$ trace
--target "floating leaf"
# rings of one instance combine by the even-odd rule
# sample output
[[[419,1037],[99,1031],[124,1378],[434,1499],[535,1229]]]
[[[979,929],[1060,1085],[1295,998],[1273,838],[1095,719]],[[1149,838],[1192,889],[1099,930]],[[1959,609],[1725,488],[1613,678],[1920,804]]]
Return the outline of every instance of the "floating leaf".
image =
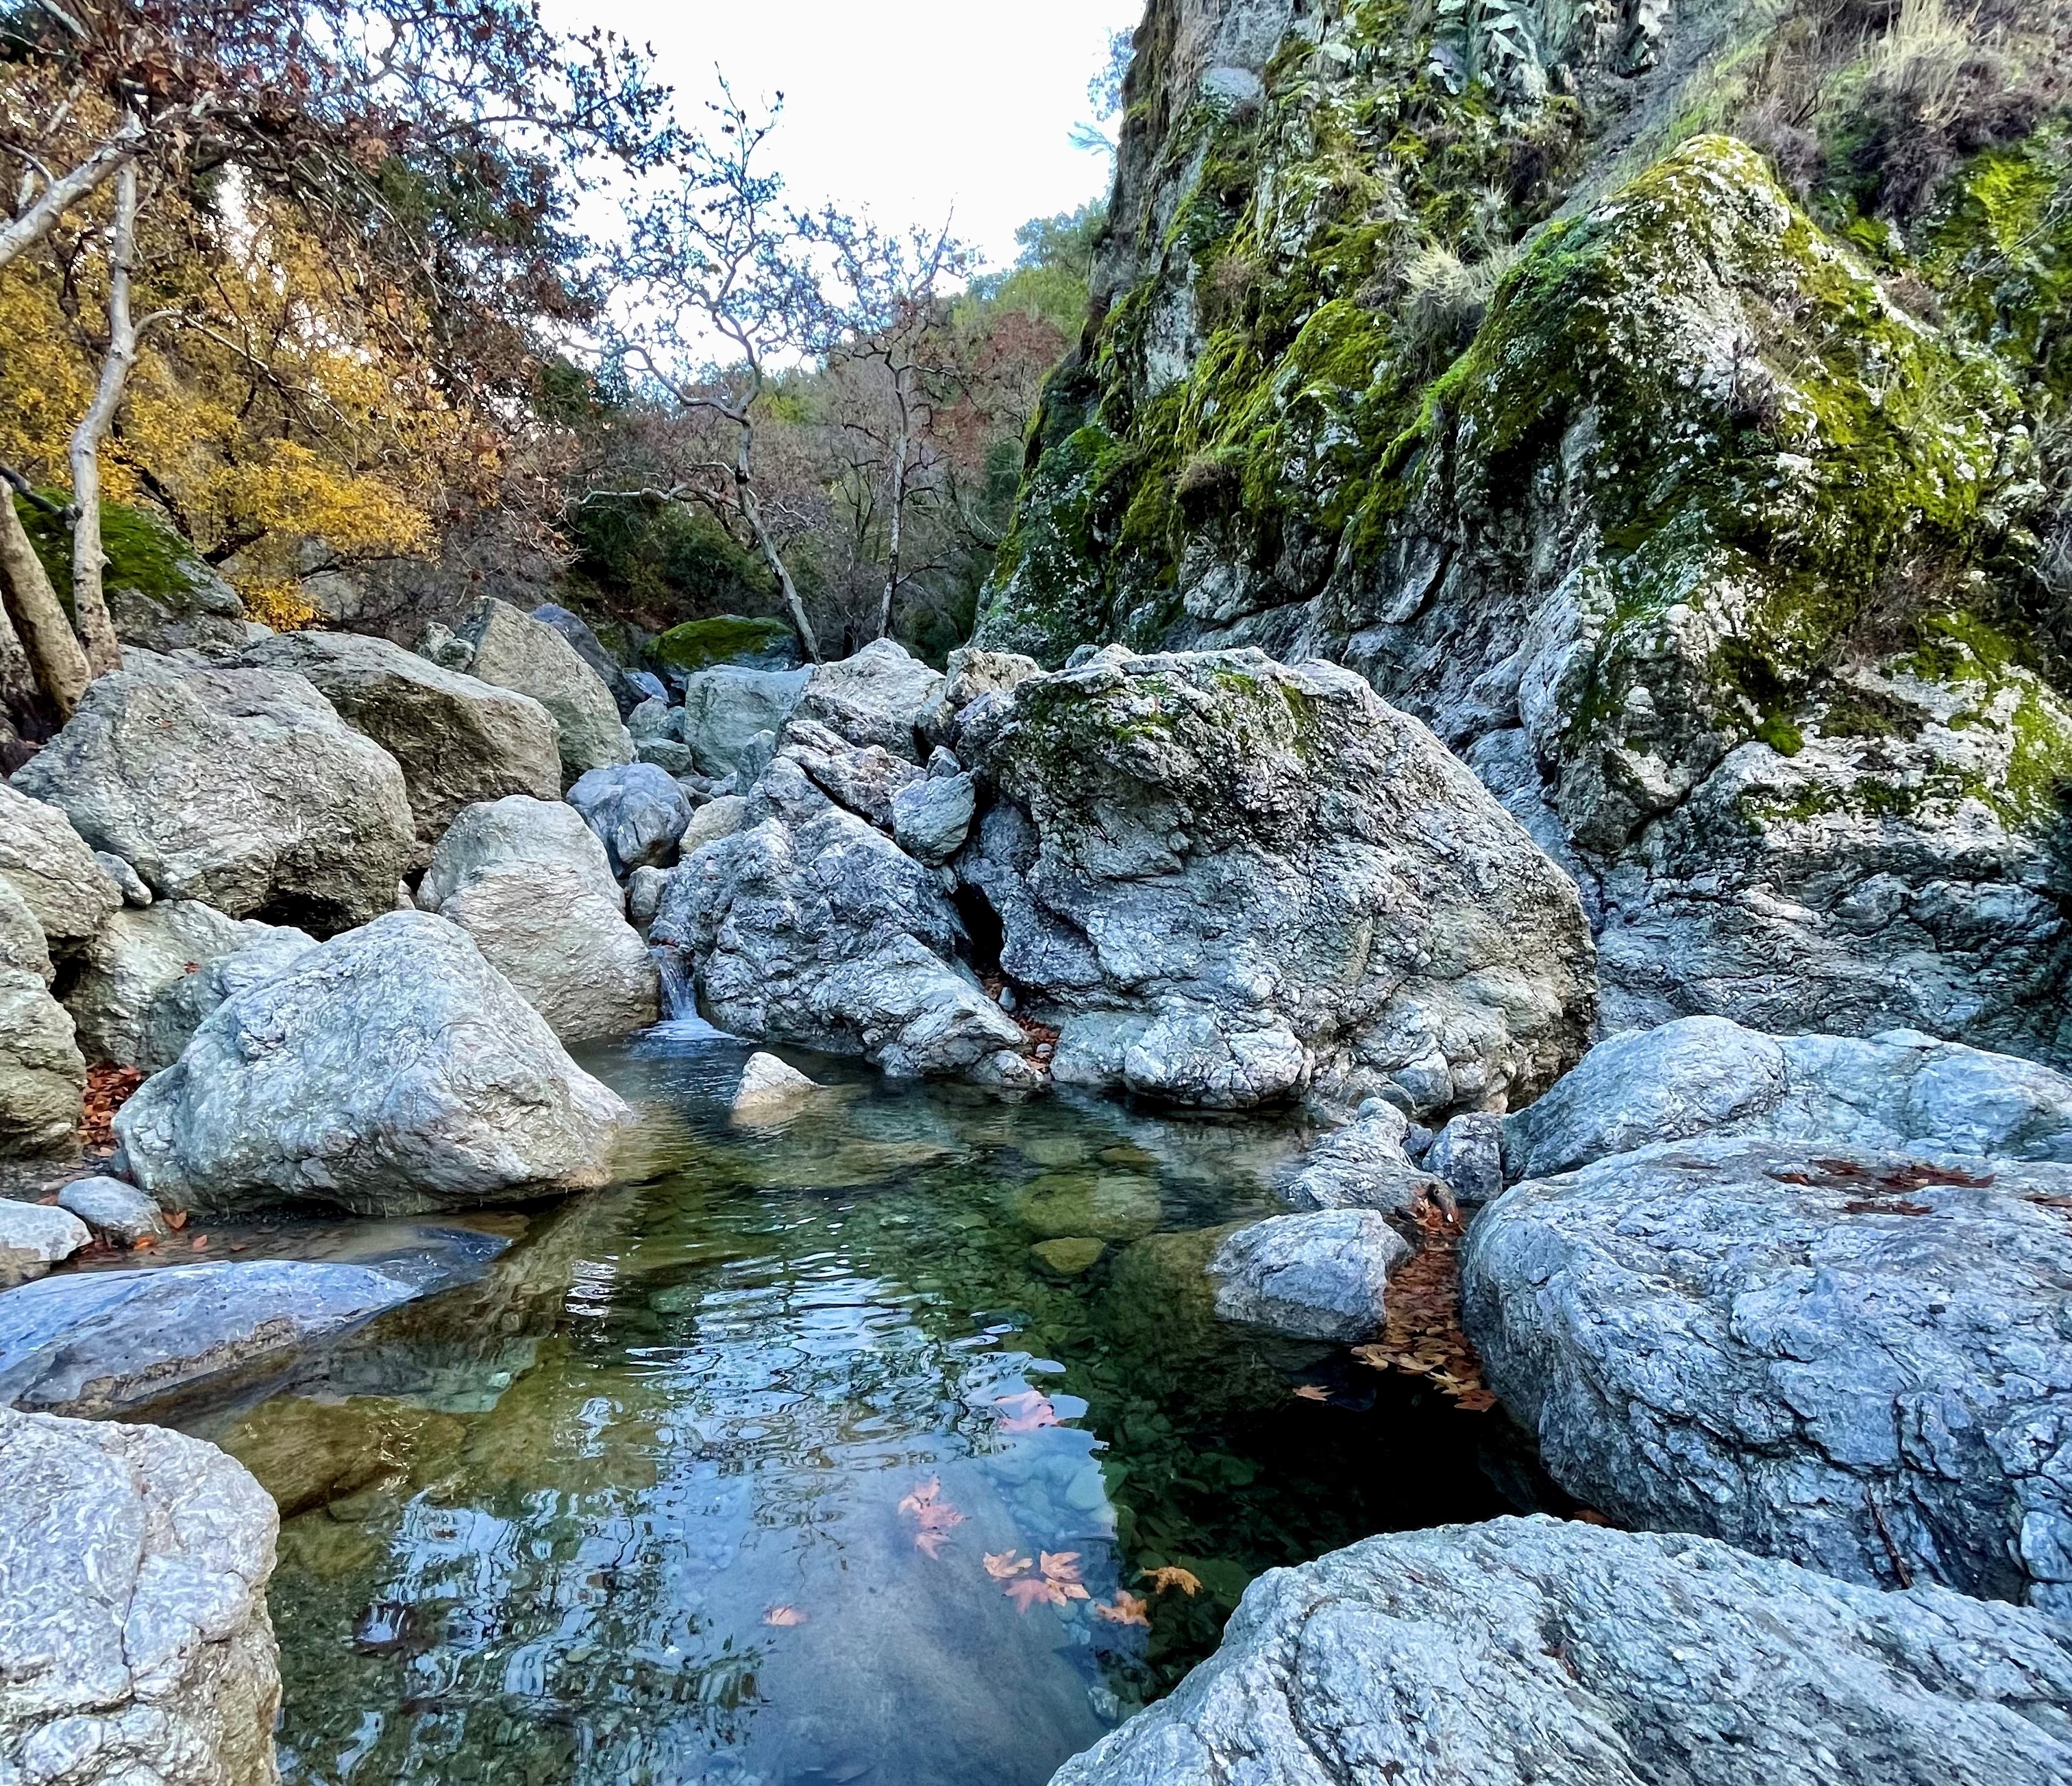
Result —
[[[765,1626],[783,1628],[796,1627],[808,1622],[808,1615],[799,1607],[787,1604],[778,1604],[766,1609],[762,1622]]]
[[[995,1579],[1005,1581],[1026,1573],[1035,1566],[1033,1559],[1019,1556],[1012,1547],[1001,1553],[985,1554],[984,1565],[988,1574]]]
[[[1133,1594],[1125,1588],[1118,1588],[1113,1603],[1095,1603],[1091,1608],[1096,1617],[1113,1623],[1149,1628],[1148,1600]]]
[[[915,1538],[915,1547],[931,1558],[939,1558],[953,1528],[965,1522],[966,1516],[951,1503],[942,1499],[939,1477],[933,1477],[911,1492],[898,1503],[898,1511],[915,1519],[917,1529]]]
[[[996,1405],[1009,1409],[1009,1417],[1002,1421],[1000,1430],[1012,1434],[1028,1433],[1059,1424],[1059,1418],[1051,1401],[1035,1390],[1028,1390],[1015,1395],[996,1397]]]
[[[1330,1399],[1330,1391],[1321,1385],[1306,1384],[1297,1387],[1293,1392],[1293,1397],[1316,1402],[1328,1402]]]
[[[1065,1597],[1075,1599],[1089,1598],[1087,1591],[1080,1583],[1079,1553],[1040,1552],[1040,1566],[1042,1577],[1063,1589]]]
[[[1153,1592],[1161,1594],[1170,1588],[1178,1588],[1190,1598],[1199,1593],[1202,1584],[1197,1576],[1185,1568],[1175,1565],[1141,1570],[1141,1576],[1152,1584]]]

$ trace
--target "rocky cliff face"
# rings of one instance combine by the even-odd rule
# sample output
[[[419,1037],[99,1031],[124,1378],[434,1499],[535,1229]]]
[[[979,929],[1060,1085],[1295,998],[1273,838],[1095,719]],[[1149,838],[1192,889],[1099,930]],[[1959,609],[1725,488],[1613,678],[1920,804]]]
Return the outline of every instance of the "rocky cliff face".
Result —
[[[1078,645],[1261,646],[1281,659],[1335,658],[1431,725],[1578,879],[1599,930],[1606,1027],[1711,1011],[1770,1031],[1915,1028],[2059,1062],[2072,1058],[2067,790],[2072,788],[2072,139],[2054,71],[2072,63],[2072,27],[2030,7],[1923,33],[1922,8],[1803,2],[1778,9],[1537,0],[1153,0],[1139,39],[1108,245],[1087,331],[1046,395],[1020,509],[980,640],[1057,663]]]

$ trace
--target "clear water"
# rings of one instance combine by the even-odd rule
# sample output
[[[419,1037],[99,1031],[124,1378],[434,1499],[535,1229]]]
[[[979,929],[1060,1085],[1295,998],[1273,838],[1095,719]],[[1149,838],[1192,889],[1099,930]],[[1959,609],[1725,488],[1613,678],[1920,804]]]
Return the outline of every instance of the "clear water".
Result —
[[[1224,1223],[1272,1210],[1271,1175],[1305,1138],[1286,1126],[1164,1119],[1062,1097],[1013,1107],[953,1090],[894,1089],[828,1062],[805,1064],[844,1082],[780,1128],[739,1128],[724,1109],[744,1054],[698,1031],[668,1026],[592,1064],[644,1112],[633,1183],[552,1210],[501,1218],[523,1237],[483,1281],[400,1311],[273,1401],[191,1422],[251,1462],[287,1510],[271,1603],[283,1654],[282,1759],[289,1782],[712,1786],[1031,1786],[1207,1653],[1249,1578],[1372,1532],[1505,1512],[1493,1424],[1326,1348],[1277,1342],[1217,1323],[1199,1268]]]

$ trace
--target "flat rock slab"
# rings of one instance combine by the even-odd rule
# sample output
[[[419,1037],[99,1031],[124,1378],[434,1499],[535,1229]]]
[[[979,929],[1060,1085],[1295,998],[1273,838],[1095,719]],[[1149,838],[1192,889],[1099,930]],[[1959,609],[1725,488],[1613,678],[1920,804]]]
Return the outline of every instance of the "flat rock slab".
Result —
[[[2072,1167],[1715,1138],[1665,1146],[1610,1158],[1572,1175],[1515,1186],[1476,1220],[1462,1251],[1463,1318],[1492,1389],[1538,1438],[1545,1468],[1565,1490],[1626,1525],[1702,1533],[1862,1583],[1938,1581],[1969,1594],[2072,1611]]]
[[[2072,1632],[2032,1611],[1971,1600],[1936,1587],[1885,1595],[1690,1537],[1630,1533],[1544,1519],[1506,1520],[1373,1538],[1296,1569],[1271,1570],[1249,1588],[1215,1655],[1164,1699],[1059,1771],[1051,1786],[2054,1786],[2072,1776]]]
[[[210,1445],[158,1429],[0,1413],[0,1780],[72,1786],[271,1786],[276,1777],[272,1731],[280,1699],[278,1663],[265,1596],[278,1530],[274,1504],[247,1471]]]

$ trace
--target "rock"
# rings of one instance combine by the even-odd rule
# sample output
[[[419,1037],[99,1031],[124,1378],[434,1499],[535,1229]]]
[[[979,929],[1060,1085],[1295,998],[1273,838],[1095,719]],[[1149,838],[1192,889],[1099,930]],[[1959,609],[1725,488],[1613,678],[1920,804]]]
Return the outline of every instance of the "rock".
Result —
[[[643,932],[652,924],[668,880],[668,871],[651,866],[635,869],[627,879],[626,888],[626,916],[637,929]]]
[[[1831,1786],[1871,1767],[1893,1786],[2045,1786],[2072,1769],[2072,1648],[2063,1628],[2029,1611],[1975,1602],[1934,1587],[1884,1595],[1698,1538],[1623,1533],[1578,1522],[1510,1519],[1375,1537],[1252,1582],[1215,1654],[1173,1693],[1057,1772],[1051,1786],[1306,1786],[1388,1780],[1394,1786]]]
[[[1127,1241],[1149,1233],[1158,1226],[1162,1212],[1156,1187],[1151,1180],[1133,1174],[1085,1171],[1059,1171],[1043,1174],[1014,1199],[1013,1208],[1016,1218],[1045,1238]]]
[[[630,714],[644,697],[635,687],[624,669],[604,647],[589,623],[571,611],[557,604],[546,603],[531,610],[532,619],[551,628],[565,640],[610,692],[622,716]]]
[[[627,672],[628,683],[643,701],[658,699],[666,702],[668,698],[668,689],[661,679],[648,671],[635,669]]]
[[[140,1028],[134,1064],[150,1074],[175,1064],[202,1023],[226,1001],[278,974],[316,944],[303,932],[284,927],[228,953],[216,955],[165,986],[150,1002]]]
[[[1505,1183],[1503,1164],[1503,1118],[1490,1113],[1470,1112],[1453,1117],[1434,1139],[1424,1159],[1427,1169],[1446,1182],[1457,1205],[1464,1208],[1478,1208],[1502,1194]]]
[[[51,1265],[62,1262],[91,1242],[92,1236],[80,1218],[63,1208],[0,1199],[0,1290],[6,1290],[44,1275]]]
[[[654,941],[685,950],[695,961],[701,1006],[713,1023],[735,1035],[867,1058],[892,1076],[975,1076],[987,1083],[1027,1084],[1023,1032],[996,1006],[956,956],[965,939],[961,922],[934,874],[899,851],[889,837],[827,800],[794,763],[779,760],[744,807],[742,829],[699,847],[672,875],[650,935]]]
[[[792,1113],[822,1088],[818,1084],[773,1055],[759,1052],[751,1055],[729,1107],[734,1117],[751,1121],[779,1118]]]
[[[976,810],[976,791],[973,776],[965,772],[940,778],[933,776],[902,788],[892,799],[891,823],[894,834],[902,849],[919,860],[931,865],[947,862],[965,843]]]
[[[679,842],[680,857],[686,860],[703,845],[737,834],[746,821],[747,801],[742,796],[726,795],[713,799],[694,812],[690,823]]]
[[[673,854],[692,817],[690,801],[668,773],[652,764],[639,763],[591,771],[578,779],[565,797],[605,844],[614,874],[620,878],[638,867],[660,865]]]
[[[278,636],[244,653],[245,664],[302,674],[331,702],[347,724],[374,740],[394,757],[403,772],[420,851],[427,854],[457,814],[468,805],[518,793],[552,800],[561,788],[555,721],[539,702],[513,689],[438,667],[385,640],[356,635],[308,631]]]
[[[1090,1237],[1058,1237],[1034,1243],[1029,1249],[1046,1270],[1059,1277],[1070,1278],[1082,1276],[1100,1261],[1106,1253],[1108,1243],[1102,1239]]]
[[[878,746],[857,749],[818,722],[795,718],[787,727],[781,755],[798,763],[814,784],[838,804],[883,830],[892,830],[894,802],[899,792],[922,781],[922,772],[911,763]],[[737,759],[738,772],[751,784],[767,764],[755,766],[749,752]]]
[[[82,1116],[87,1065],[76,1043],[74,1024],[69,1014],[49,994],[42,976],[23,969],[0,967],[0,1154],[49,1152],[72,1145]]]
[[[298,929],[232,919],[200,902],[175,899],[116,912],[84,952],[65,1002],[77,1027],[79,1045],[92,1060],[154,1072],[172,1064],[207,1010],[193,1009],[193,994],[183,1000],[182,1014],[157,1021],[158,1006],[166,994],[219,959],[261,945],[269,951],[266,959],[284,961],[314,944],[314,939]],[[228,994],[217,984],[211,1008]]]
[[[97,1175],[72,1180],[60,1190],[58,1207],[80,1219],[97,1237],[113,1245],[132,1246],[144,1238],[164,1239],[171,1232],[156,1203],[133,1186],[115,1178]]]
[[[766,731],[756,733],[743,743],[736,756],[734,774],[725,792],[746,793],[754,788],[778,755],[777,734]]]
[[[1865,1039],[1824,1035],[1770,1037],[1714,1017],[1679,1019],[1646,1032],[1626,1031],[1602,1041],[1544,1098],[1505,1121],[1505,1157],[1511,1177],[1550,1175],[1641,1146],[1712,1133],[1888,1148],[1922,1146],[1959,1154],[2072,1163],[2072,1080],[2041,1065],[1903,1031]]]
[[[1178,1102],[1239,1108],[1289,1098],[1309,1086],[1346,1103],[1388,1088],[1416,1115],[1532,1095],[1581,1055],[1593,1012],[1593,950],[1576,888],[1424,727],[1381,703],[1357,677],[1318,663],[1289,670],[1253,650],[1135,658],[1117,648],[1077,670],[1026,679],[990,710],[967,714],[961,747],[1003,795],[959,865],[1001,918],[1002,970],[1063,1028],[1054,1072],[1061,1080],[1113,1084]]]
[[[120,892],[125,906],[142,908],[152,904],[154,896],[129,862],[120,857],[104,850],[93,851],[95,861]]]
[[[75,953],[122,903],[121,893],[60,807],[31,797],[23,786],[0,782],[0,872],[34,916],[51,955],[61,958]]]
[[[1446,1189],[1435,1171],[1412,1163],[1404,1147],[1410,1124],[1394,1106],[1375,1099],[1356,1121],[1323,1137],[1311,1149],[1287,1189],[1288,1200],[1298,1208],[1316,1210],[1354,1208],[1373,1210],[1415,1229],[1419,1217],[1446,1197]]]
[[[482,681],[529,696],[545,709],[555,722],[562,780],[565,785],[594,768],[631,762],[633,747],[610,690],[559,632],[502,602],[491,599],[478,605],[458,636],[473,649],[469,673]]]
[[[964,646],[950,652],[947,663],[947,677],[938,704],[927,722],[931,736],[947,737],[952,735],[964,710],[986,696],[1009,693],[1022,681],[1042,673],[1042,666],[1034,658],[1013,653]]]
[[[670,739],[652,739],[639,741],[635,747],[635,761],[655,766],[675,778],[687,776],[693,768],[693,759],[689,747]]]
[[[482,875],[525,864],[562,866],[576,870],[588,887],[606,897],[616,897],[618,891],[606,848],[578,812],[561,800],[510,796],[466,809],[442,838],[417,893],[419,909],[436,912],[453,894]]]
[[[458,637],[446,625],[434,621],[426,626],[415,649],[417,655],[440,667],[459,673],[467,673],[471,670],[475,653],[473,644]]]
[[[55,979],[55,970],[42,927],[10,881],[0,874],[0,969],[11,969],[30,974],[47,986]]]
[[[645,699],[627,715],[626,722],[629,733],[637,745],[659,739],[682,742],[684,713],[681,707],[672,706],[665,695]]]
[[[276,1779],[273,1732],[280,1700],[277,1653],[265,1601],[278,1525],[273,1503],[245,1470],[208,1444],[162,1429],[0,1414],[0,1500],[10,1516],[0,1524],[0,1778],[72,1786],[270,1786]]]
[[[913,657],[893,640],[882,639],[872,642],[849,659],[816,666],[796,710],[796,719],[818,722],[858,748],[879,746],[897,756],[918,763],[924,754],[917,746],[917,738],[942,698],[948,679]]]
[[[120,644],[164,655],[187,650],[210,660],[233,658],[245,646],[248,624],[242,600],[233,586],[192,552],[187,541],[171,529],[154,525],[162,568],[146,588],[137,578],[123,576],[119,566],[110,572],[105,595]],[[142,519],[139,511],[131,510],[132,521]]]
[[[339,1403],[278,1396],[265,1403],[221,1436],[221,1447],[250,1471],[287,1520],[378,1486],[412,1482],[420,1464],[451,1459],[467,1442],[468,1426],[461,1418],[384,1397],[354,1396]]]
[[[1410,1249],[1379,1212],[1366,1208],[1334,1208],[1272,1218],[1241,1229],[1225,1241],[1208,1267],[1216,1284],[1215,1306],[1219,1316],[1296,1338],[1350,1343],[1371,1339],[1385,1324],[1385,1289],[1389,1274],[1409,1255]]]
[[[683,735],[698,772],[717,779],[734,773],[741,750],[759,732],[780,730],[797,706],[811,677],[807,670],[779,672],[737,668],[717,668],[692,675],[684,681]]]
[[[417,844],[402,773],[386,751],[343,723],[326,699],[298,674],[250,669],[185,669],[160,659],[97,678],[66,726],[14,779],[19,789],[63,809],[87,843],[126,858],[158,899],[203,901],[234,918],[259,916],[325,933],[350,928],[386,910]]]
[[[370,1214],[468,1207],[602,1184],[626,1105],[571,1062],[547,1025],[490,965],[464,931],[441,916],[391,913],[306,954],[285,971],[229,1000],[204,1022],[176,1065],[150,1079],[116,1117],[117,1132],[138,1182],[163,1205],[231,1211],[309,1200]]]
[[[1622,1523],[1700,1532],[1863,1582],[1938,1580],[1967,1593],[2072,1611],[2072,1452],[2057,1435],[2072,1422],[2072,1335],[2066,1331],[2065,1285],[2072,1280],[2072,1167],[1897,1154],[1761,1139],[1708,1138],[1618,1155],[1567,1176],[1516,1185],[1478,1217],[1462,1249],[1463,1318],[1490,1386],[1538,1438],[1545,1468],[1566,1490]]]
[[[680,623],[656,637],[649,648],[650,656],[668,675],[681,681],[711,669],[731,666],[763,670],[789,671],[800,662],[797,638],[791,625],[781,620],[724,615]]]

